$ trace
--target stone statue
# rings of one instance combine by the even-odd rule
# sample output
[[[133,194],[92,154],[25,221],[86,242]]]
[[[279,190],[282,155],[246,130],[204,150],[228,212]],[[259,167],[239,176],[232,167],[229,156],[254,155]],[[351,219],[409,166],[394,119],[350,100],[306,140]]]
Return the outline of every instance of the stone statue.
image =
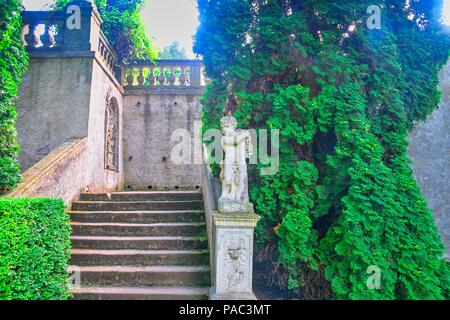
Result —
[[[214,241],[214,264],[213,275],[214,281],[210,294],[211,300],[255,300],[256,298],[252,290],[253,256],[253,233],[259,218],[253,211],[253,205],[249,202],[248,191],[248,180],[246,159],[252,155],[253,149],[250,132],[247,130],[237,129],[237,120],[232,116],[225,116],[220,121],[223,134],[221,142],[225,155],[221,163],[222,194],[218,201],[217,210],[213,213],[212,218]]]
[[[106,128],[105,129],[105,168],[109,170],[118,171],[119,163],[119,109],[116,98],[109,98],[109,93],[108,91],[106,101],[107,103],[105,113]]]
[[[221,141],[225,156],[221,164],[221,173],[220,177],[222,182],[222,193],[218,205],[219,212],[230,213],[236,213],[249,212],[253,213],[253,207],[248,198],[248,185],[247,166],[246,159],[252,155],[253,148],[250,134],[248,130],[237,129],[237,120],[232,116],[225,116],[220,120],[223,136]]]
[[[106,141],[107,147],[106,145],[107,161],[107,168],[115,168],[114,157],[115,150],[114,141],[114,130],[111,126],[107,128]]]

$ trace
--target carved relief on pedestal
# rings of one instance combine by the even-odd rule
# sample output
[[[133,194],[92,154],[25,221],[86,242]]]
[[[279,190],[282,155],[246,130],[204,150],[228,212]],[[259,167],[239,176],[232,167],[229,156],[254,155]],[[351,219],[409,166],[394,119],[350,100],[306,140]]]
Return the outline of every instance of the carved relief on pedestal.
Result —
[[[248,273],[250,253],[249,252],[249,242],[250,240],[248,236],[234,232],[227,232],[221,237],[224,244],[223,257],[223,274],[226,281],[226,286],[228,290],[232,291],[249,290],[248,285]]]
[[[114,97],[110,98],[110,93],[108,93],[106,100],[107,100],[105,114],[105,169],[115,171],[119,171],[119,108],[117,100]]]

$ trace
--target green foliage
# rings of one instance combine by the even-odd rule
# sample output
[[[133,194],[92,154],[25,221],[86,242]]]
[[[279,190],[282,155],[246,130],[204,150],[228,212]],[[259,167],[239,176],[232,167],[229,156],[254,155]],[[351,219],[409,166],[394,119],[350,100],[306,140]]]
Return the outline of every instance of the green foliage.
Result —
[[[432,216],[408,166],[407,138],[416,121],[424,120],[437,106],[440,98],[438,90],[438,72],[448,59],[450,38],[438,20],[443,1],[418,1],[392,0],[377,1],[382,7],[382,28],[371,30],[366,27],[367,9],[374,1],[356,0],[349,1],[243,0],[216,1],[198,0],[201,23],[196,36],[195,52],[203,55],[207,73],[212,80],[202,101],[204,130],[217,127],[221,116],[229,112],[235,115],[240,125],[258,129],[280,129],[280,168],[275,176],[260,175],[258,168],[250,168],[250,196],[261,219],[256,231],[258,258],[273,264],[273,277],[284,287],[289,287],[294,296],[306,299],[443,299],[449,296],[449,272],[442,259],[443,246],[436,229]],[[381,289],[370,289],[367,285],[371,265],[381,270]]]
[[[68,279],[67,268],[70,255],[70,235],[69,216],[65,211],[64,203],[59,199],[22,199],[2,198],[0,202],[0,300],[36,300],[65,299],[69,297],[67,290]]]
[[[20,167],[17,160],[18,153],[20,149],[16,137],[16,132],[15,128],[16,114],[14,103],[18,92],[18,87],[20,83],[27,66],[28,59],[20,39],[21,29],[21,5],[19,0],[4,0],[0,6],[0,195],[15,187],[21,178],[20,173]]]
[[[146,34],[140,12],[145,0],[94,0],[100,15],[103,20],[102,29],[113,48],[118,56],[119,61],[126,63],[134,59],[153,60],[157,58],[157,53]],[[54,8],[59,9],[65,8],[71,0],[56,0]]]
[[[184,48],[182,47],[181,46],[179,42],[175,41],[176,42],[172,42],[169,46],[165,47],[162,51],[158,53],[158,58],[161,59],[187,59],[187,56]]]

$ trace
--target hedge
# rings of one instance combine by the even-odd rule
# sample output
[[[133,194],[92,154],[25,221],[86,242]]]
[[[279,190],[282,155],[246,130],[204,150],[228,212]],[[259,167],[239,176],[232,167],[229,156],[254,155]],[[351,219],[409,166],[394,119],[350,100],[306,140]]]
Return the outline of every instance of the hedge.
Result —
[[[2,0],[0,8],[0,194],[8,191],[15,187],[21,178],[20,173],[20,167],[17,160],[19,149],[19,145],[16,137],[15,122],[17,117],[14,103],[18,92],[18,86],[27,67],[28,59],[20,38],[22,25],[21,14],[21,5],[19,0]]]
[[[52,199],[24,198],[20,199],[4,198],[0,200],[0,300],[57,300],[69,298],[67,268],[70,255],[70,235],[69,216],[66,212],[64,202],[60,199]]]

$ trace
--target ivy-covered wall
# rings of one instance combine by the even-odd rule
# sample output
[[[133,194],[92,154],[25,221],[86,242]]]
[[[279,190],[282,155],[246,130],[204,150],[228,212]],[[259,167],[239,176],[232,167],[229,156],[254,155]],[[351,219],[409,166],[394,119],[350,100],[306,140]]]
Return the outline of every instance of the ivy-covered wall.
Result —
[[[391,0],[378,1],[381,17],[381,28],[367,28],[368,10],[374,1],[356,0],[343,1],[247,0],[212,1],[198,0],[201,24],[196,36],[195,51],[203,56],[208,76],[212,79],[204,99],[204,129],[218,128],[220,117],[229,112],[236,116],[240,126],[258,129],[280,129],[280,165],[277,175],[265,176],[259,174],[260,165],[251,169],[251,199],[262,218],[257,231],[257,260],[273,264],[266,276],[283,288],[289,288],[293,296],[308,299],[443,299],[449,295],[449,274],[443,259],[443,245],[435,226],[431,212],[414,179],[406,153],[409,133],[417,121],[422,121],[437,107],[440,97],[438,89],[438,72],[448,59],[450,42],[439,21],[442,5],[442,0],[423,0],[417,1]],[[368,284],[378,276],[381,282]]]
[[[16,137],[15,123],[17,115],[14,104],[18,91],[18,87],[20,83],[27,66],[28,58],[20,39],[22,27],[21,20],[21,2],[18,0],[3,0],[0,6],[0,195],[15,187],[20,180],[20,167],[17,160],[19,149]]]

